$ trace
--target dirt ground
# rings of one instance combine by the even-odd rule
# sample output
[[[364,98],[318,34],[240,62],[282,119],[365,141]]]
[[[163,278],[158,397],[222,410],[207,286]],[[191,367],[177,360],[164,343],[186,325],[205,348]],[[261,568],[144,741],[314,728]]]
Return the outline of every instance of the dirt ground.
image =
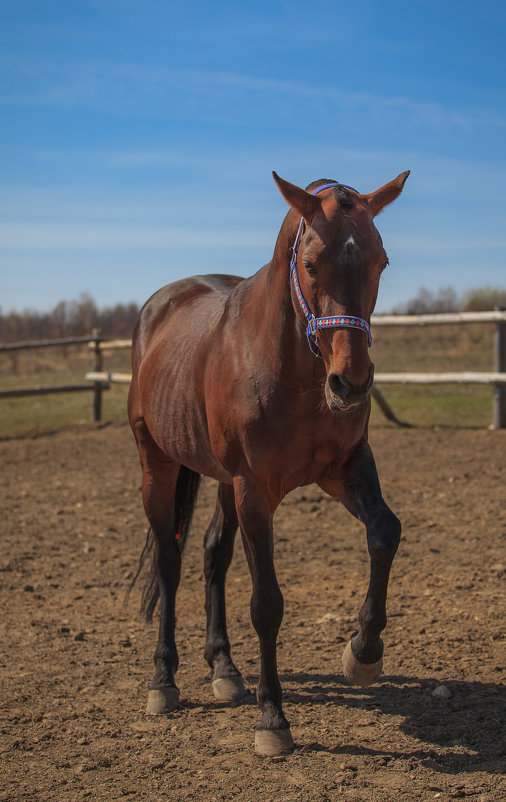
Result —
[[[368,561],[363,529],[340,506],[313,487],[298,490],[287,498],[276,516],[277,573],[285,596],[285,616],[280,635],[279,661],[285,704],[298,749],[287,758],[262,759],[253,752],[253,729],[260,716],[254,703],[228,708],[213,701],[203,652],[204,636],[202,537],[214,506],[214,485],[207,481],[203,487],[183,563],[183,578],[178,598],[181,709],[170,716],[146,717],[143,712],[152,671],[155,626],[146,626],[138,614],[140,588],[124,603],[125,591],[136,568],[146,529],[140,497],[140,471],[129,428],[119,425],[75,427],[1,440],[0,675],[2,694],[0,730],[0,800],[147,800],[261,800],[323,802],[330,800],[446,800],[458,798],[489,802],[506,799],[504,599],[506,514],[505,481],[506,433],[481,430],[399,430],[377,427],[371,436],[386,497],[403,522],[404,534],[391,577],[385,645],[385,672],[381,681],[367,690],[347,686],[341,674],[341,651],[356,626],[357,613],[367,585]],[[251,689],[257,678],[257,640],[249,620],[249,578],[239,539],[228,585],[229,628],[235,659]],[[449,690],[449,699],[432,695],[441,684]]]

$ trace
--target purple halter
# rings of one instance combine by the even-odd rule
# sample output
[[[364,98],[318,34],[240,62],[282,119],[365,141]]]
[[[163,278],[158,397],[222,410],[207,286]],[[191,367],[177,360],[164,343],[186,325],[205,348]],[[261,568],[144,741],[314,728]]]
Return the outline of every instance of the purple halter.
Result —
[[[361,330],[367,335],[369,348],[373,342],[369,322],[359,317],[346,315],[317,318],[311,311],[303,295],[298,276],[297,265],[298,250],[304,221],[302,217],[292,250],[292,256],[290,266],[290,272],[295,292],[308,324],[306,334],[310,350],[317,356],[322,356],[317,343],[317,330],[332,327],[344,328],[348,327]],[[328,183],[310,191],[313,195],[331,187],[338,186],[338,183]]]

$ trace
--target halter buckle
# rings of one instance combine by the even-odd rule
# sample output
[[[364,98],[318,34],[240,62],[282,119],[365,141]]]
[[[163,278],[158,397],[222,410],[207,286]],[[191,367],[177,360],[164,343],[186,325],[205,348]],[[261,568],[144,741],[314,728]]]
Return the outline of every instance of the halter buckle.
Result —
[[[317,343],[316,329],[316,318],[312,312],[308,318],[308,325],[306,329],[306,334],[308,342],[309,347],[312,353],[316,356],[320,357],[321,353]]]

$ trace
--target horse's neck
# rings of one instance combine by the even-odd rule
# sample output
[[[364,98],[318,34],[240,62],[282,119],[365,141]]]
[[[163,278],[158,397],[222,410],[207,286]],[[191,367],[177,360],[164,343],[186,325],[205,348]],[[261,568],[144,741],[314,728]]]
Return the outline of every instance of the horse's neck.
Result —
[[[290,274],[291,249],[296,232],[293,226],[293,220],[286,218],[279,235],[271,262],[259,271],[249,284],[247,303],[251,313],[255,318],[252,322],[255,342],[258,352],[266,357],[270,355],[279,367],[279,373],[289,374],[295,383],[311,383],[320,375],[321,361],[316,359],[309,350],[301,314],[295,309],[293,301]]]

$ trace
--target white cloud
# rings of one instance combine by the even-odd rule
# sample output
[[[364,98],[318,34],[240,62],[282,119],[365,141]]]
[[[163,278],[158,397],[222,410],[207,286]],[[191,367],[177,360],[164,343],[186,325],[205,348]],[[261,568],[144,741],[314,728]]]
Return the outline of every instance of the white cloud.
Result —
[[[333,86],[267,78],[225,71],[199,70],[181,67],[172,68],[155,65],[138,65],[134,63],[115,63],[104,60],[93,62],[75,62],[68,64],[64,74],[50,65],[39,67],[38,74],[30,79],[30,89],[5,91],[2,99],[4,103],[96,107],[119,111],[155,102],[159,115],[185,115],[185,109],[191,109],[192,115],[198,113],[199,107],[212,109],[215,103],[233,99],[234,103],[220,106],[221,111],[227,110],[233,118],[241,102],[252,104],[252,94],[278,104],[283,98],[292,102],[302,101],[307,104],[332,102],[334,117],[337,108],[346,111],[363,111],[369,116],[399,112],[427,125],[449,125],[461,128],[488,127],[506,129],[506,116],[493,109],[461,106],[452,107],[446,104],[417,100],[408,96],[346,91]]]
[[[113,249],[136,248],[148,249],[193,248],[214,248],[229,249],[273,246],[271,233],[255,230],[243,230],[192,228],[174,228],[158,226],[102,225],[79,223],[33,222],[0,223],[0,241],[3,249]]]

